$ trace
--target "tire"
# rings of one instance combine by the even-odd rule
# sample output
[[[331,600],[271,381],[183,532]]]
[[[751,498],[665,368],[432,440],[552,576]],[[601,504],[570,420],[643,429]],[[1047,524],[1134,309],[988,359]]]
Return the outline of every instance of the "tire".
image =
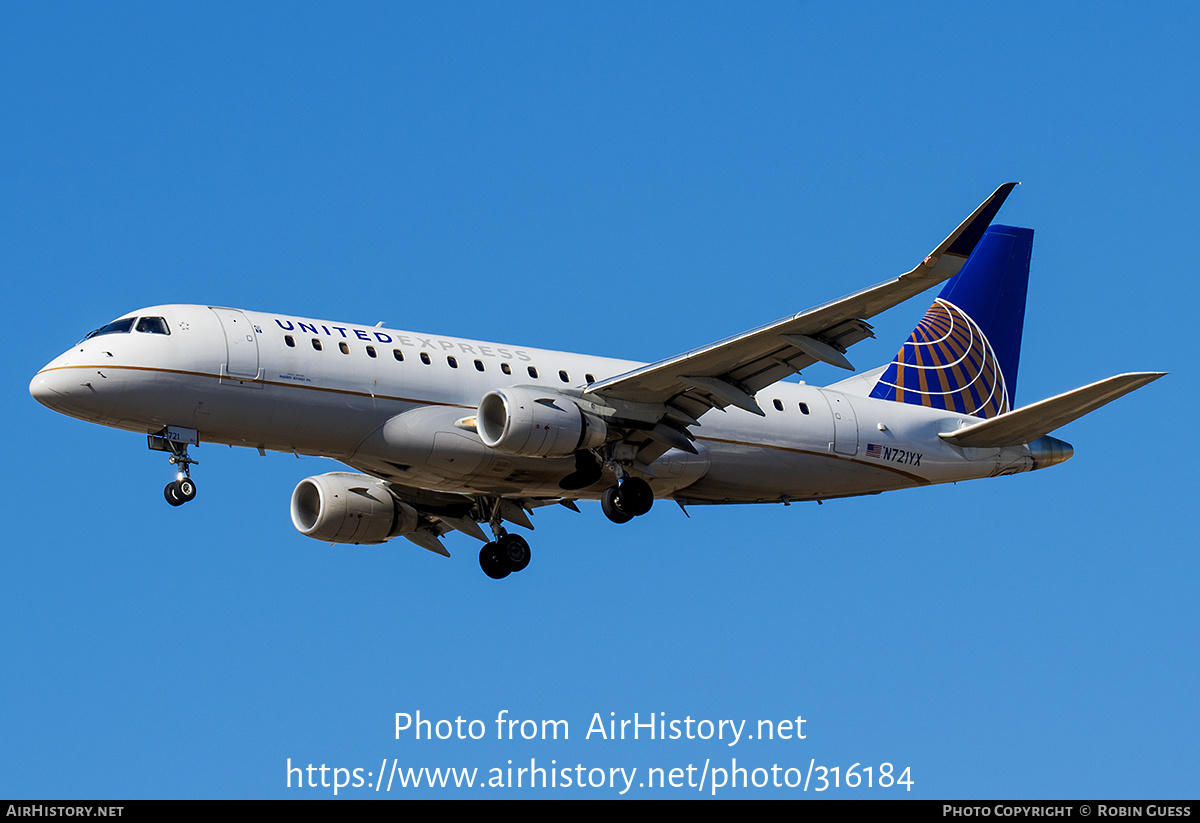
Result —
[[[195,483],[188,477],[175,481],[176,493],[182,502],[189,502],[195,498],[197,491]]]
[[[164,496],[167,502],[172,506],[177,507],[181,505],[186,501],[179,496],[178,481],[173,481],[164,487]]]
[[[494,579],[502,579],[510,573],[509,568],[503,563],[503,559],[498,550],[497,543],[489,542],[484,545],[480,552],[479,559],[481,568],[488,577]]]
[[[621,524],[625,523],[632,519],[632,515],[625,512],[619,505],[617,494],[618,492],[618,487],[614,486],[605,490],[601,497],[601,503],[602,509],[606,517],[614,523]]]
[[[646,514],[651,508],[654,500],[653,493],[649,485],[645,480],[635,477],[630,477],[621,482],[617,489],[617,507],[627,514],[635,517]]]
[[[531,559],[531,552],[527,541],[519,535],[510,534],[502,536],[497,543],[499,556],[509,571],[514,572],[522,571],[528,566]]]

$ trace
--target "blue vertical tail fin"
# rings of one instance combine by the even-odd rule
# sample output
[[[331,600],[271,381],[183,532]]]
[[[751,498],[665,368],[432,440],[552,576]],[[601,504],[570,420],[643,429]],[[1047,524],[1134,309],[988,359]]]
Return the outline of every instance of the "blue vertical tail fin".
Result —
[[[960,272],[949,281],[891,363],[884,370],[869,396],[990,418],[1012,410],[1014,402],[1034,230],[996,225],[989,227]]]

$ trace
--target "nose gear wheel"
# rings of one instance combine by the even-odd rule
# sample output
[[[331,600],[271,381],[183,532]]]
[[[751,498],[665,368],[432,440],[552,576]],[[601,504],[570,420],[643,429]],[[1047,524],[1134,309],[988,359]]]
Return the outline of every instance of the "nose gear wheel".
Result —
[[[169,504],[177,507],[194,499],[197,493],[196,483],[189,476],[190,465],[199,463],[187,455],[188,444],[151,436],[152,448],[159,450],[167,450],[171,452],[169,459],[170,463],[179,467],[176,479],[165,486],[164,491],[164,497]],[[156,440],[160,445],[153,445]]]

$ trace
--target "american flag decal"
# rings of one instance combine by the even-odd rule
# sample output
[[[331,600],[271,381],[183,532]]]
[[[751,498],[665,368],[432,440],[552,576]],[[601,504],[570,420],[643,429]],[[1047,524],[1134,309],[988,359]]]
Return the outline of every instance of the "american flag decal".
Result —
[[[866,457],[878,459],[882,458],[882,447],[877,444],[872,444],[868,443],[866,450]]]

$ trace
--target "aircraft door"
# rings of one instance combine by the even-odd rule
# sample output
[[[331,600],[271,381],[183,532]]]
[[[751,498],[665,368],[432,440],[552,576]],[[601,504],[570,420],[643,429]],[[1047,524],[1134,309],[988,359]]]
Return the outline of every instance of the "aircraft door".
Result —
[[[834,391],[821,390],[830,406],[834,421],[834,451],[839,454],[850,455],[856,454],[858,449],[858,429],[856,416],[852,405],[846,396]]]
[[[227,376],[241,381],[259,378],[259,354],[256,333],[253,326],[243,312],[234,309],[210,307],[219,320],[223,329],[227,348],[227,358],[221,369],[222,377]]]

